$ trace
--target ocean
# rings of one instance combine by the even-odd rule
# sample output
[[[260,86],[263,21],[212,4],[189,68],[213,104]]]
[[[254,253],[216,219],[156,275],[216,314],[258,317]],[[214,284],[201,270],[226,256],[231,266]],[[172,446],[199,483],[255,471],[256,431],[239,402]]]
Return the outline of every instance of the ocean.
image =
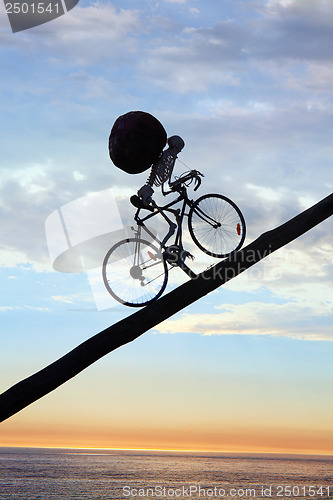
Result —
[[[333,457],[323,456],[265,455],[249,455],[202,453],[100,450],[16,448],[0,448],[0,500],[111,500],[115,499],[144,500],[154,499],[159,500],[246,499],[250,498],[279,500],[283,498],[324,500],[333,499]]]

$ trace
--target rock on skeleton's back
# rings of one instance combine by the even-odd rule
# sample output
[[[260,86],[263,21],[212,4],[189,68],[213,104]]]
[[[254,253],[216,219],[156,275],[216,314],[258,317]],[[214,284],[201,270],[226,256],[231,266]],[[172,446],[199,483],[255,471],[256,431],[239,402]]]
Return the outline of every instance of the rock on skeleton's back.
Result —
[[[126,172],[132,174],[140,173],[150,168],[153,163],[156,162],[165,147],[167,139],[167,135],[163,126],[155,117],[148,113],[141,111],[131,111],[117,118],[112,128],[109,139],[109,150],[110,158],[117,167]]]

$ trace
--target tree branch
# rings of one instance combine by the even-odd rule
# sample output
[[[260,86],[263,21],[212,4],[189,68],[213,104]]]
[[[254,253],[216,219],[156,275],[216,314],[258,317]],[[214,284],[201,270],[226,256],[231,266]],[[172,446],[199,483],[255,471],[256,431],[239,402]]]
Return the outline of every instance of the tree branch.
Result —
[[[158,300],[92,337],[53,363],[31,376],[16,384],[0,395],[0,422],[8,418],[55,389],[110,352],[134,340],[147,331],[246,270],[276,250],[286,245],[323,221],[333,214],[333,193],[313,206],[282,225],[263,234],[250,244],[197,276],[197,278],[190,280]]]

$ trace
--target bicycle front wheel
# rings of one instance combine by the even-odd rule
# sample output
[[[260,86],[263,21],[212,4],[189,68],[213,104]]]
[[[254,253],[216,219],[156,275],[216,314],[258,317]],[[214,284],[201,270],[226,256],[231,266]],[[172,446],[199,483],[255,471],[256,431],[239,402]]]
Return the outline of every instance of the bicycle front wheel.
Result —
[[[113,298],[125,305],[135,307],[142,307],[157,299],[163,292],[167,283],[168,271],[166,263],[160,250],[154,245],[148,241],[137,238],[129,238],[119,242],[109,250],[104,259],[102,270],[103,280],[106,288]]]
[[[244,217],[236,204],[226,197],[218,194],[206,194],[196,200],[189,211],[188,222],[189,231],[193,240],[198,247],[207,254],[214,257],[222,258],[239,249],[245,240],[246,228]]]

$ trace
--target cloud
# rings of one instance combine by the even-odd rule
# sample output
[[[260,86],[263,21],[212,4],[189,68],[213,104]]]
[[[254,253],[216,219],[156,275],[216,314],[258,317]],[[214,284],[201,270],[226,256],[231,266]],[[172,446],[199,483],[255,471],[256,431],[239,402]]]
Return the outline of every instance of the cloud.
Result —
[[[6,311],[16,310],[16,308],[11,306],[0,306],[0,312],[8,312]]]
[[[154,53],[150,53],[146,60],[139,69],[144,78],[167,91],[171,89],[182,94],[189,92],[204,92],[208,90],[211,85],[234,86],[239,85],[239,78],[234,75],[232,71],[219,67],[215,67],[203,58],[198,58],[195,50],[184,50],[177,48],[169,48],[167,47],[156,50]],[[164,61],[162,67],[157,63],[161,60]]]
[[[328,340],[333,341],[333,334],[331,326],[333,317],[332,304],[323,304],[319,309],[314,306],[305,306],[295,303],[282,304],[258,302],[249,302],[239,305],[231,304],[222,304],[223,312],[218,313],[212,312],[198,314],[194,313],[182,315],[179,319],[167,320],[154,329],[161,333],[196,333],[206,335],[252,335],[285,336],[303,340]]]
[[[270,71],[276,82],[289,73],[289,83],[294,71],[299,70],[294,65],[324,61],[331,61],[331,51],[333,20],[333,4],[328,2],[299,2],[276,1],[265,4],[259,2],[258,11],[261,15],[249,17],[241,24],[232,19],[218,20],[211,27],[202,27],[184,26],[182,32],[171,38],[163,37],[163,43],[146,52],[145,62],[140,65],[140,71],[148,80],[161,87],[176,92],[184,93],[189,91],[200,92],[218,87],[225,88],[246,84],[248,72],[256,70],[260,72],[256,77],[267,75]]]
[[[313,1],[309,0],[270,0],[258,9],[263,14],[263,18],[259,23],[261,36],[266,42],[259,47],[259,44],[254,43],[257,56],[260,54],[264,57],[272,56],[270,57],[304,60],[331,60],[331,51],[333,20],[332,16],[333,8],[332,2],[324,0]]]
[[[73,298],[71,297],[59,295],[55,296],[52,296],[52,299],[56,301],[68,304],[73,304],[74,302]]]
[[[189,9],[191,14],[194,16],[199,16],[200,14],[200,10],[196,8],[191,8]]]
[[[243,28],[238,27],[227,21],[218,23],[214,28],[207,29],[190,27],[184,28],[182,35],[177,37],[179,42],[175,45],[171,39],[169,45],[164,44],[147,52],[144,62],[140,64],[139,69],[144,78],[165,89],[180,93],[193,92],[205,92],[212,86],[236,86],[240,84],[239,76],[234,74],[235,62],[242,57],[241,51],[246,33]]]
[[[299,18],[303,17],[327,22],[327,17],[331,12],[332,6],[330,0],[315,0],[317,1],[309,0],[266,0],[260,8],[261,11],[268,17],[275,17],[280,19],[293,18]]]
[[[24,305],[22,306],[0,306],[0,312],[4,312],[13,311],[17,312],[18,311],[23,311],[27,310],[31,311],[48,312],[51,310],[47,307],[33,306]]]
[[[65,15],[61,16],[53,21],[15,35],[8,31],[2,38],[3,45],[11,48],[16,55],[20,54],[23,58],[21,72],[25,70],[27,54],[32,61],[36,58],[43,59],[45,65],[53,65],[59,72],[76,67],[96,67],[102,64],[110,64],[111,72],[119,71],[127,65],[130,60],[134,65],[139,35],[146,31],[145,23],[140,19],[140,11],[136,9],[129,9],[117,8],[111,3],[97,2],[84,7],[79,4]]]
[[[284,336],[304,340],[333,341],[333,303],[332,284],[333,262],[333,244],[325,231],[319,231],[319,235],[310,234],[305,238],[298,240],[292,244],[277,251],[216,291],[210,297],[208,304],[220,304],[211,308],[210,312],[204,313],[194,310],[162,323],[154,329],[160,333],[195,333],[203,335],[229,335],[233,334],[252,335]],[[235,303],[226,302],[236,293],[246,295],[247,299],[245,303]],[[222,297],[226,297],[225,302],[221,303]]]
[[[306,59],[300,64],[293,43],[291,23],[298,26],[297,36],[304,37],[305,46],[321,44],[323,35],[314,31],[302,34],[313,13],[316,26],[327,17],[324,28],[331,23],[330,4],[307,2],[276,2],[251,2],[258,10],[237,22],[232,19],[213,19],[203,27],[203,19],[176,18],[169,5],[168,16],[157,8],[153,11],[121,9],[112,4],[94,3],[86,7],[79,6],[52,23],[12,36],[4,36],[4,44],[13,43],[25,84],[17,79],[10,63],[0,85],[9,97],[2,105],[4,110],[2,131],[4,142],[0,181],[1,239],[4,257],[1,262],[44,262],[48,259],[44,231],[44,221],[49,214],[60,206],[88,193],[116,185],[132,194],[146,179],[145,175],[134,177],[124,175],[110,164],[107,151],[107,139],[112,123],[121,112],[139,108],[152,112],[163,122],[169,133],[183,135],[187,146],[180,157],[190,168],[198,168],[206,175],[199,193],[221,191],[239,204],[246,218],[250,239],[282,222],[310,204],[328,194],[332,188],[331,161],[333,150],[331,137],[332,93],[332,73],[318,52],[318,60]],[[177,174],[185,169],[179,162],[176,167]],[[31,57],[28,66],[25,61],[27,53]]]
[[[331,66],[326,66],[328,64],[314,63],[308,65],[305,76],[305,84],[307,88],[312,89],[318,91],[323,91],[328,94],[333,94],[333,70]],[[300,84],[300,82],[297,83]]]

